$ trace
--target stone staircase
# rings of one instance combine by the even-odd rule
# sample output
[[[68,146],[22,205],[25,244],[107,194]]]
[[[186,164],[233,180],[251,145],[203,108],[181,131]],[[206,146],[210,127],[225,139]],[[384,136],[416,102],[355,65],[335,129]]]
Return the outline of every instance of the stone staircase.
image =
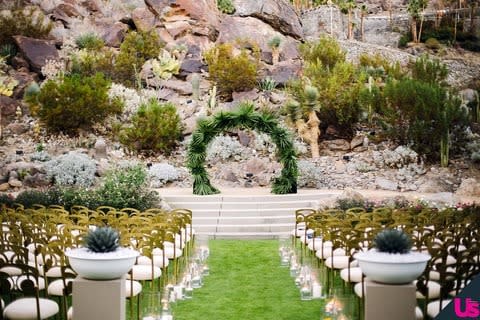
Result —
[[[163,199],[173,208],[186,208],[193,211],[193,225],[197,235],[203,235],[218,239],[272,239],[289,235],[295,224],[295,210],[302,208],[317,208],[320,201],[334,198],[339,194],[335,192],[312,192],[283,195],[275,195],[268,193],[263,189],[235,189],[221,194],[205,196],[197,196],[180,189],[167,191],[163,188],[160,192]]]

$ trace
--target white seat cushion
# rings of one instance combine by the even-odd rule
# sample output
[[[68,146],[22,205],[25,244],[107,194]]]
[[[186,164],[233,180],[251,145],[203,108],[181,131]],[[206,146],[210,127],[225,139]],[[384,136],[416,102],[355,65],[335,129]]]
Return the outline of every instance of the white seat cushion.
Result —
[[[416,320],[422,320],[424,319],[423,314],[423,313],[419,307],[417,306],[415,309],[415,314]]]
[[[440,306],[440,300],[435,300],[437,301],[430,302],[427,306],[427,313],[431,318],[435,318],[440,312],[441,311]],[[452,300],[447,299],[442,301],[442,309],[446,307],[451,301]]]
[[[126,297],[132,297],[138,295],[142,290],[142,286],[140,282],[133,280],[126,280]]]
[[[183,251],[177,247],[176,246],[174,251],[174,244],[170,242],[164,242],[164,252],[166,256],[170,259],[181,257],[183,253]]]
[[[47,291],[49,295],[58,296],[63,296],[63,292],[64,286],[63,281],[62,279],[58,279],[49,283]],[[73,281],[75,279],[66,279],[67,284]]]
[[[4,315],[6,319],[25,320],[36,319],[37,312],[36,305],[36,298],[20,298],[8,304],[4,310]],[[40,306],[40,319],[46,319],[53,316],[59,312],[59,306],[55,301],[43,298],[39,298]]]
[[[349,282],[356,282],[354,283],[361,282],[362,280],[362,272],[360,268],[358,267],[351,267],[350,270],[347,268],[342,269],[340,272],[340,276],[344,281]]]
[[[139,265],[137,264],[132,267],[132,276],[134,280],[149,280],[159,278],[161,275],[161,269],[158,267],[154,266],[153,269],[153,276],[152,273],[152,269],[151,265]],[[130,274],[129,272],[128,277],[130,280]]]
[[[168,267],[169,263],[168,257],[163,258],[163,254],[161,255],[154,255],[153,258],[154,265],[161,268]],[[144,256],[140,256],[139,258],[138,256],[137,263],[139,265],[151,265],[152,259],[148,257]],[[164,265],[165,263],[165,267]]]
[[[329,257],[325,259],[325,266],[329,267],[327,268],[339,269],[343,269],[348,267],[349,265],[349,261],[350,257],[348,256],[344,256],[334,255],[331,257]]]
[[[428,298],[431,299],[435,299],[439,297],[440,297],[441,285],[437,282],[433,281],[429,281],[427,282],[428,292]],[[418,290],[416,293],[416,298],[419,299],[425,299],[425,296],[421,293]],[[414,281],[415,285],[417,281]]]
[[[354,284],[354,291],[357,296],[361,298],[363,297],[362,286],[365,284],[361,282]]]

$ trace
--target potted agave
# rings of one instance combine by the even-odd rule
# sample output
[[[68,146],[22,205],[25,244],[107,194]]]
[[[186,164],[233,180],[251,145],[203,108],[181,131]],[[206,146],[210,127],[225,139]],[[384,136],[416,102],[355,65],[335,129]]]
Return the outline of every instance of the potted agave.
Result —
[[[427,262],[431,259],[430,255],[423,253],[411,251],[412,243],[410,238],[404,231],[395,229],[386,229],[377,234],[374,240],[374,248],[368,251],[358,253],[354,256],[358,261],[360,269],[372,281],[388,284],[407,284],[417,279],[424,272]]]
[[[86,235],[84,239],[85,247],[76,248],[67,250],[65,254],[68,258],[72,269],[80,276],[87,279],[98,280],[107,280],[118,279],[129,271],[135,262],[135,259],[139,256],[139,252],[129,248],[120,247],[119,242],[119,233],[115,229],[108,227],[99,227],[94,230],[90,230]]]

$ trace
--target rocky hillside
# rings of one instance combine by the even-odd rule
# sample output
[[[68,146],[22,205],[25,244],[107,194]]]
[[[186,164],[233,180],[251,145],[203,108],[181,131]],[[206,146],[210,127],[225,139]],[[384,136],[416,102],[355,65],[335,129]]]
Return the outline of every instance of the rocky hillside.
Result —
[[[345,16],[336,9],[327,8],[300,14],[288,2],[281,0],[233,0],[235,12],[229,15],[219,12],[214,0],[176,0],[122,1],[26,0],[24,5],[31,5],[37,18],[54,24],[47,40],[21,36],[13,37],[18,51],[5,69],[6,75],[17,83],[11,95],[0,95],[1,120],[0,175],[0,191],[15,192],[24,187],[41,187],[51,184],[44,170],[44,163],[32,156],[42,149],[50,158],[75,150],[88,154],[96,160],[99,176],[110,165],[124,159],[136,159],[150,163],[171,163],[177,172],[174,184],[188,187],[191,182],[184,163],[185,145],[181,145],[172,156],[138,157],[123,149],[121,145],[110,138],[101,127],[95,132],[86,132],[75,138],[45,135],[22,99],[27,86],[34,81],[42,82],[52,60],[66,64],[65,48],[81,35],[92,33],[100,36],[108,47],[117,51],[129,30],[148,31],[154,30],[170,51],[179,51],[178,58],[181,62],[178,74],[167,80],[148,82],[153,78],[151,68],[145,68],[139,73],[160,100],[173,102],[177,107],[184,126],[183,134],[187,139],[195,127],[197,119],[209,113],[207,102],[212,85],[208,80],[208,70],[201,53],[217,44],[247,39],[260,48],[261,78],[270,77],[281,87],[300,74],[302,63],[299,58],[298,44],[329,31],[325,20],[335,16],[333,29],[350,59],[356,60],[361,52],[379,53],[391,60],[405,64],[428,49],[418,46],[401,51],[391,46],[393,40],[399,37],[378,27],[378,21],[367,28],[364,41],[345,40]],[[337,188],[355,187],[369,189],[433,192],[458,192],[480,197],[479,169],[467,159],[454,159],[447,170],[424,165],[413,151],[388,144],[369,141],[365,133],[359,133],[353,140],[337,139],[322,142],[322,157],[314,161],[308,160],[308,152],[304,153],[302,185],[306,187]],[[210,155],[212,178],[221,185],[238,186],[265,186],[280,169],[272,154],[271,143],[249,133],[240,131],[233,133],[239,140],[219,142]],[[449,83],[465,90],[464,95],[474,97],[468,86],[480,78],[480,60],[478,55],[445,49],[442,56],[450,71]],[[267,95],[256,89],[251,91],[234,93],[231,101],[219,103],[218,109],[231,109],[240,101],[249,100],[276,110],[280,109],[287,99],[285,91],[275,90]],[[281,39],[280,55],[277,63],[269,41],[276,36]],[[369,2],[370,10],[378,17],[386,14],[378,3]],[[18,1],[2,1],[3,15]],[[378,43],[379,30],[385,34],[386,43]],[[199,93],[195,91],[194,79],[199,81]],[[403,6],[395,3],[400,13]]]

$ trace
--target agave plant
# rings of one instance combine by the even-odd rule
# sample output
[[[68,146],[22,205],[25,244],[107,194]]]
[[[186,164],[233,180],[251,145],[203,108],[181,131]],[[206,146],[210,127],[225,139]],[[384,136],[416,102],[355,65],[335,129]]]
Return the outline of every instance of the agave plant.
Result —
[[[115,251],[119,246],[119,233],[114,229],[110,227],[100,227],[93,230],[89,231],[85,237],[84,241],[85,245],[90,251],[94,252],[103,253]]]
[[[380,252],[393,253],[406,254],[411,250],[412,244],[410,237],[402,230],[392,229],[387,229],[382,231],[377,234],[374,240],[374,247]]]

